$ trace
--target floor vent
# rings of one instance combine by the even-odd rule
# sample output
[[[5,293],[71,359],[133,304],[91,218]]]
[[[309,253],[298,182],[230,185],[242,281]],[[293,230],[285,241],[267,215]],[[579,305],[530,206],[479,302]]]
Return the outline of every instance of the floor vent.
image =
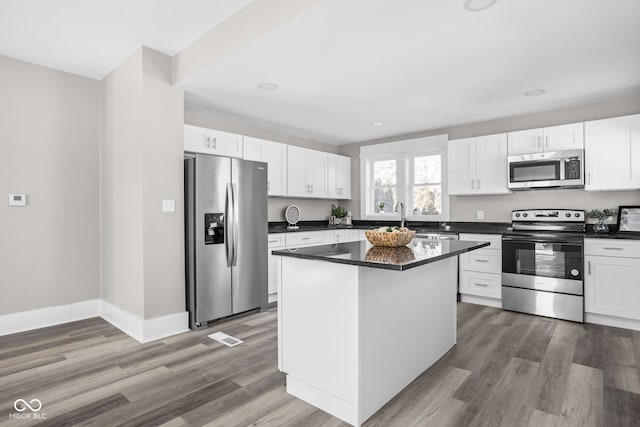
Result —
[[[208,337],[230,347],[233,347],[242,343],[243,341],[222,332],[218,332],[208,335]]]

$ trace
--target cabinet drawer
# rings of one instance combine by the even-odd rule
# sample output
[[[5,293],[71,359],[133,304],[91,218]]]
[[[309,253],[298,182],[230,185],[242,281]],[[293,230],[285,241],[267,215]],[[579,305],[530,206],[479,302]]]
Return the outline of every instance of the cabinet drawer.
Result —
[[[584,244],[584,249],[585,255],[594,255],[631,258],[640,258],[640,242],[636,241],[613,239],[585,239]]]
[[[312,232],[302,232],[286,233],[285,241],[287,248],[294,247],[328,244],[333,243],[333,231],[314,231]]]
[[[479,249],[460,255],[460,269],[477,272],[484,272],[488,273],[501,274],[502,267],[501,251],[490,249]]]
[[[268,237],[268,247],[271,248],[280,247],[284,247],[285,245],[285,234],[283,233],[279,233],[275,234],[269,234]]]
[[[502,234],[481,234],[461,233],[459,236],[459,240],[476,241],[486,241],[490,242],[490,245],[482,249],[492,249],[501,250],[502,242]]]
[[[496,274],[480,272],[462,271],[460,279],[460,293],[465,294],[487,297],[497,299],[501,299],[501,274]]]

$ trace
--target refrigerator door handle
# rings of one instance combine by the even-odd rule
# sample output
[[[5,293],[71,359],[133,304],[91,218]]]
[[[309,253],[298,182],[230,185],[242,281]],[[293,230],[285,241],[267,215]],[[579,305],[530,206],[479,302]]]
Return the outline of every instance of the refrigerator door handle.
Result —
[[[238,231],[239,221],[238,205],[237,190],[237,184],[231,184],[232,191],[233,221],[233,226],[232,230],[233,235],[232,237],[233,241],[232,248],[232,266],[236,266],[237,262],[238,243],[239,241],[238,237],[239,229]]]
[[[224,238],[225,244],[226,262],[228,267],[232,267],[233,257],[233,199],[233,189],[231,184],[227,183],[226,187],[225,202],[225,211],[224,213],[225,217]]]

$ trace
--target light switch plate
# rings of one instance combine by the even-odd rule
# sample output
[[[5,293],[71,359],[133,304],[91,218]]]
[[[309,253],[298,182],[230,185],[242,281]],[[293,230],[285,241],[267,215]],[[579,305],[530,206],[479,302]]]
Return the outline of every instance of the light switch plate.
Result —
[[[8,200],[9,206],[26,206],[26,194],[9,194],[9,198]]]
[[[162,200],[162,212],[175,212],[175,200]]]

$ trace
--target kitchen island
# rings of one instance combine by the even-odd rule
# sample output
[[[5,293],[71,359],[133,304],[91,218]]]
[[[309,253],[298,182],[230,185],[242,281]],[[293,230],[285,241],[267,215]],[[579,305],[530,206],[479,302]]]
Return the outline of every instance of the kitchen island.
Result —
[[[373,247],[365,241],[272,251],[281,258],[280,269],[278,323],[278,368],[287,374],[287,392],[353,425],[359,426],[412,381],[445,354],[456,343],[456,255],[483,247],[490,243],[448,240],[415,239],[406,246],[395,248]]]

